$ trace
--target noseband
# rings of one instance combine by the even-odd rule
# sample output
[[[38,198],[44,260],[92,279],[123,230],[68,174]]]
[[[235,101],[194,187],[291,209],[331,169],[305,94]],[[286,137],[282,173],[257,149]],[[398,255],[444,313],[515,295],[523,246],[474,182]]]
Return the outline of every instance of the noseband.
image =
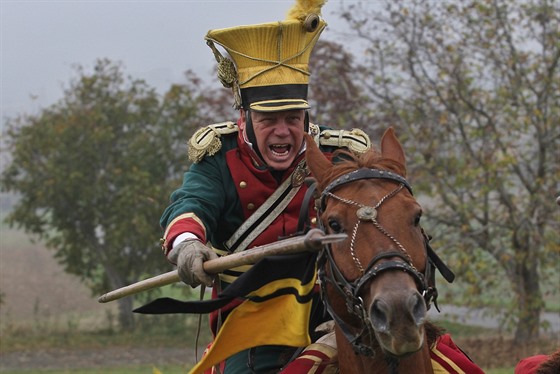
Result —
[[[318,259],[318,275],[321,285],[323,300],[327,310],[339,326],[356,353],[368,356],[374,356],[374,350],[360,341],[366,333],[373,337],[373,328],[370,323],[363,301],[359,294],[364,285],[381,273],[388,271],[403,271],[411,275],[424,299],[428,309],[432,301],[436,301],[437,293],[433,279],[433,267],[430,261],[431,254],[435,255],[429,245],[429,238],[424,234],[427,254],[424,274],[420,273],[415,267],[409,254],[402,244],[383,227],[378,221],[378,209],[383,203],[396,195],[405,187],[412,195],[412,188],[402,176],[388,171],[362,168],[339,177],[325,188],[321,196],[320,214],[325,210],[327,198],[333,198],[346,204],[358,206],[357,215],[358,219],[354,227],[351,238],[350,251],[353,260],[361,275],[358,279],[350,282],[345,278],[335,262],[332,253],[332,248],[330,244],[325,246]],[[399,186],[386,195],[374,206],[367,206],[349,199],[341,198],[332,192],[342,185],[364,179],[382,179],[396,182]],[[381,252],[372,259],[366,267],[362,265],[355,252],[355,240],[360,223],[371,222],[376,228],[396,245],[398,251]],[[357,333],[353,333],[349,325],[335,313],[326,295],[326,283],[332,284],[334,288],[345,300],[348,312],[357,317],[361,321],[362,329]],[[328,266],[330,275],[326,274]]]

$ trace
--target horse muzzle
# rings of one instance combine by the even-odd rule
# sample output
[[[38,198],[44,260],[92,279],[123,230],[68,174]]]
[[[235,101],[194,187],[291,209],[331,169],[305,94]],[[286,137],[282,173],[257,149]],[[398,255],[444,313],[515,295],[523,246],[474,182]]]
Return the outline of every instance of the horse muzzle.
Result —
[[[374,297],[369,309],[369,317],[371,326],[380,346],[385,353],[397,358],[401,358],[413,353],[421,349],[424,342],[424,321],[426,320],[427,310],[426,305],[423,298],[417,290],[405,288],[397,290],[389,290]]]

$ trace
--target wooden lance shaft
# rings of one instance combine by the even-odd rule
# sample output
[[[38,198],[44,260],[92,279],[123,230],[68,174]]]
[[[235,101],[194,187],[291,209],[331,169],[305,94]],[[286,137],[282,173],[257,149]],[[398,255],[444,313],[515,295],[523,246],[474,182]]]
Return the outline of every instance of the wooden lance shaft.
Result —
[[[298,253],[305,251],[319,251],[326,244],[332,243],[344,240],[348,236],[345,234],[335,234],[327,235],[318,229],[312,229],[305,235],[281,240],[273,243],[255,247],[247,250],[220,257],[216,259],[207,261],[203,263],[203,267],[206,272],[210,274],[217,274],[225,270],[248,264],[253,264],[267,256]],[[99,297],[97,302],[104,303],[112,301],[147,290],[172,284],[180,281],[177,269],[169,272],[150,278],[132,284],[109,292]]]

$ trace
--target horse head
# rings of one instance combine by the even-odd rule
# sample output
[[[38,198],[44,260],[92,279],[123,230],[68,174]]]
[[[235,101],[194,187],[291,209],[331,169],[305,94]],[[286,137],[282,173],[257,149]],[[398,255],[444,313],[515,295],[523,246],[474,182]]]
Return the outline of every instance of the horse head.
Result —
[[[338,161],[333,164],[318,149],[311,137],[307,137],[306,161],[315,180],[320,197],[317,201],[320,227],[328,234],[346,233],[349,237],[344,241],[330,245],[322,251],[319,261],[319,275],[325,303],[337,326],[337,342],[349,342],[355,352],[371,356],[380,348],[385,357],[400,358],[406,357],[421,349],[426,339],[424,326],[427,310],[425,295],[428,290],[427,279],[428,257],[426,247],[427,239],[420,225],[422,209],[413,196],[411,188],[406,179],[406,164],[404,151],[393,130],[389,128],[382,137],[380,152],[371,150],[361,155],[346,153],[334,154]]]

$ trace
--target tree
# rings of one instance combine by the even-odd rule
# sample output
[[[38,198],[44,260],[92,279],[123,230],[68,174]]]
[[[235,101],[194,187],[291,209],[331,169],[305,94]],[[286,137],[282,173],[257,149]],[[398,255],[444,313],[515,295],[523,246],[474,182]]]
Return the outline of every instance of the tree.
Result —
[[[367,45],[364,61],[356,79],[364,85],[379,124],[396,126],[411,159],[411,173],[416,179],[416,189],[430,197],[428,217],[434,234],[465,286],[461,294],[472,305],[481,306],[492,300],[504,300],[505,280],[513,292],[508,315],[516,324],[515,339],[518,343],[538,339],[541,313],[544,306],[543,283],[558,296],[559,231],[558,208],[554,202],[560,177],[559,145],[560,141],[559,69],[560,49],[560,11],[558,2],[543,0],[510,1],[505,0],[434,1],[412,0],[392,0],[379,3],[353,3],[345,8],[342,14],[359,40]]]
[[[36,235],[52,248],[67,272],[78,275],[96,295],[128,285],[146,277],[169,271],[170,266],[159,249],[159,239],[162,234],[158,219],[167,204],[169,193],[181,183],[182,173],[187,169],[186,140],[198,126],[208,123],[207,115],[201,115],[197,107],[206,103],[205,96],[200,94],[200,82],[191,73],[186,84],[172,86],[162,99],[144,82],[124,76],[121,65],[107,60],[98,60],[91,75],[78,66],[78,78],[73,80],[60,101],[35,115],[24,115],[7,121],[7,142],[12,158],[1,177],[2,189],[18,193],[20,198],[7,218],[8,222]],[[133,297],[119,299],[119,322],[124,329],[132,329],[134,325],[132,310]]]
[[[315,47],[310,60],[309,68],[311,72],[309,86],[310,116],[313,122],[334,127],[347,129],[360,128],[365,131],[372,130],[364,127],[371,122],[372,113],[368,111],[368,98],[364,93],[363,87],[354,81],[356,67],[354,56],[341,45],[333,41],[319,41]]]

